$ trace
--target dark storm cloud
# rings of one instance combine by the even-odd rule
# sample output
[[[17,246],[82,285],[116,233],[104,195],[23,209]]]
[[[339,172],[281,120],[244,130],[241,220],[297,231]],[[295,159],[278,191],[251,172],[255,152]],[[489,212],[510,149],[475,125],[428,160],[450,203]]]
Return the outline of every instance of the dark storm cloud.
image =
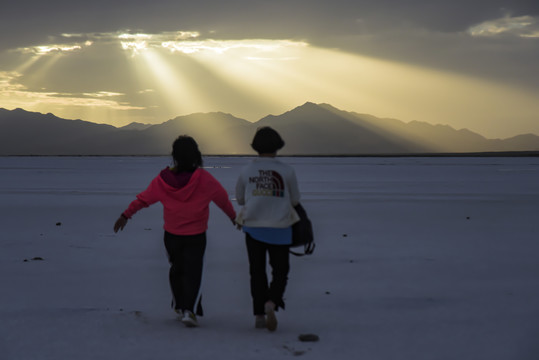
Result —
[[[463,31],[474,24],[508,14],[514,16],[539,14],[539,2],[534,0],[515,0],[511,1],[495,0],[413,0],[409,1],[387,0],[342,0],[326,1],[288,0],[260,1],[242,0],[222,1],[218,0],[185,2],[164,0],[150,2],[140,0],[102,1],[67,1],[63,0],[33,1],[11,1],[3,5],[0,14],[0,45],[3,49],[28,45],[45,41],[47,36],[70,32],[116,31],[122,29],[137,29],[150,32],[178,30],[216,31],[216,36],[242,38],[251,37],[280,38],[284,37],[305,38],[313,41],[319,36],[373,32],[404,27],[420,28],[432,31],[448,32]]]
[[[539,16],[539,1],[533,0],[337,0],[330,1],[290,0],[257,1],[247,0],[200,0],[196,1],[158,0],[150,2],[143,0],[96,1],[32,0],[5,2],[0,12],[0,51],[55,42],[71,42],[72,38],[61,37],[61,34],[115,32],[127,30],[155,33],[166,31],[199,31],[201,38],[230,39],[259,38],[304,40],[315,46],[335,48],[350,52],[425,65],[458,67],[469,59],[470,70],[483,69],[482,64],[488,57],[494,58],[494,62],[504,62],[510,52],[515,61],[515,71],[521,68],[519,62],[536,62],[537,40],[503,39],[476,41],[465,34],[469,28],[483,22],[504,17]]]

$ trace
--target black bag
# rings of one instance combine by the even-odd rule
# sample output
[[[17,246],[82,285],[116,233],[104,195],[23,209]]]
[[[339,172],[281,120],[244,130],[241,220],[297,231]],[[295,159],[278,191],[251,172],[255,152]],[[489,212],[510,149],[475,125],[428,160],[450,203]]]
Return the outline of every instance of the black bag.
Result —
[[[294,208],[300,218],[300,220],[292,225],[292,242],[291,247],[297,247],[304,246],[304,253],[300,253],[290,250],[290,253],[297,256],[309,255],[313,253],[315,248],[314,238],[313,233],[312,224],[305,210],[301,204],[297,204]]]

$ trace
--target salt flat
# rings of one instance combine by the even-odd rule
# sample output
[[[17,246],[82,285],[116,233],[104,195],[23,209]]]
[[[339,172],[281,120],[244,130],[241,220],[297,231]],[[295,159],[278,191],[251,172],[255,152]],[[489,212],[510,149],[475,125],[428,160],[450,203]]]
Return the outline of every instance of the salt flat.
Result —
[[[286,311],[279,312],[279,330],[274,333],[254,329],[251,313],[246,254],[242,235],[217,208],[212,206],[203,287],[204,316],[198,329],[188,329],[174,319],[167,277],[168,269],[162,238],[161,206],[156,205],[137,214],[121,234],[111,232],[115,219],[157,173],[171,162],[167,157],[0,157],[0,360],[43,359],[282,359],[298,356],[308,359],[519,359],[539,358],[539,158],[281,158],[296,168],[304,205],[314,223],[317,247],[313,256],[292,259]],[[235,183],[240,167],[251,159],[240,157],[206,157],[205,166],[224,185],[233,200]],[[302,344],[297,337],[304,333],[318,334],[320,342]]]

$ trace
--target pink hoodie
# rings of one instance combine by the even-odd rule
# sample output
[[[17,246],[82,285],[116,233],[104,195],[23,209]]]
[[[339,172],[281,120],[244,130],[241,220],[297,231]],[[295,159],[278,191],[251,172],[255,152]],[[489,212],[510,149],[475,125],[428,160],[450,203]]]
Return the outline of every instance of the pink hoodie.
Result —
[[[235,219],[236,214],[226,191],[218,181],[207,171],[199,168],[192,173],[176,173],[166,168],[152,181],[146,190],[137,195],[137,199],[133,201],[123,213],[127,218],[131,218],[136,212],[157,202],[161,202],[163,206],[164,228],[167,232],[177,235],[193,235],[202,233],[206,231],[209,217],[209,204],[212,200],[231,220]]]

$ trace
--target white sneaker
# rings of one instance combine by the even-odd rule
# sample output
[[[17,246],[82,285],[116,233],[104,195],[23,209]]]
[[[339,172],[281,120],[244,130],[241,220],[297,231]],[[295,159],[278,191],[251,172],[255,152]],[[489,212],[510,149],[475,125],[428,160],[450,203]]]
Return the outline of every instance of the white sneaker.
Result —
[[[195,314],[188,310],[186,310],[183,312],[183,316],[181,320],[184,325],[188,327],[197,327],[198,325],[197,319]]]
[[[266,322],[266,326],[269,331],[275,331],[277,327],[277,320],[275,314],[275,305],[273,302],[269,301],[265,304]]]

